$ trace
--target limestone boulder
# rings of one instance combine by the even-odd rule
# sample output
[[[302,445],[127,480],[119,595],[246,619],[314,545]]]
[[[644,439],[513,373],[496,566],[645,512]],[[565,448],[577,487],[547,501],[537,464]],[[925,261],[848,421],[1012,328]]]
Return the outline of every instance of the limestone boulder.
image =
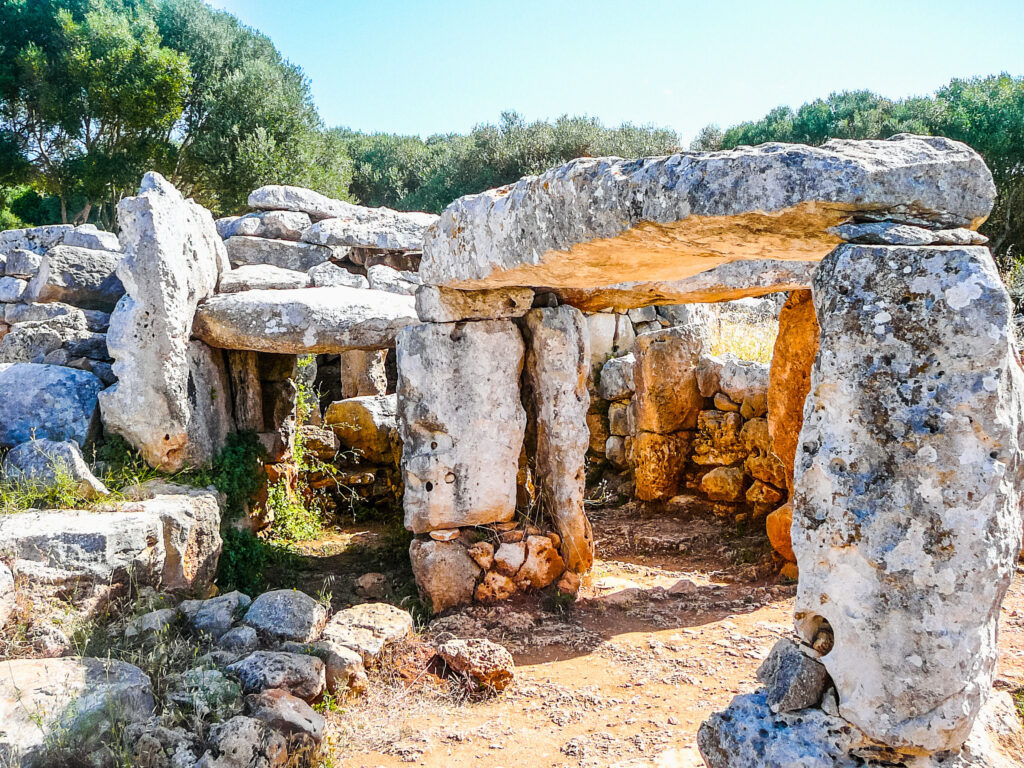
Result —
[[[11,483],[45,487],[68,483],[78,496],[85,499],[93,499],[110,494],[108,490],[93,474],[85,460],[78,444],[70,441],[57,442],[46,439],[34,439],[16,446],[4,458],[0,472],[0,477]]]
[[[384,603],[368,603],[354,606],[338,612],[332,617],[323,630],[321,641],[332,647],[337,646],[344,647],[359,655],[365,665],[369,666],[379,660],[385,648],[406,639],[412,631],[413,625],[412,618],[408,612]],[[363,682],[357,676],[349,675],[350,679],[360,686]]]
[[[331,262],[325,262],[307,270],[308,279],[314,287],[329,287],[342,286],[352,288],[369,288],[369,282],[365,276],[351,272]]]
[[[194,768],[284,768],[288,760],[288,744],[285,737],[260,720],[239,715],[225,722],[214,724],[210,729],[209,741],[211,745]]]
[[[713,501],[738,502],[743,501],[745,490],[745,475],[741,468],[734,467],[715,467],[704,475],[700,484],[701,492]]]
[[[598,385],[598,391],[603,400],[616,401],[628,399],[632,396],[635,390],[634,370],[636,358],[632,353],[618,357],[611,358],[601,367]]]
[[[25,301],[31,298],[27,293],[28,283],[26,280],[8,276],[0,277],[0,302],[5,303],[12,303]]]
[[[343,449],[356,452],[359,459],[372,463],[396,465],[401,455],[401,444],[398,433],[397,418],[398,395],[381,395],[351,398],[331,403],[326,412],[324,419],[325,426],[331,429],[338,438]]]
[[[83,310],[65,303],[55,302],[53,303],[27,303],[9,304],[3,307],[4,313],[4,322],[11,325],[29,322],[47,321],[72,316],[76,319],[70,321],[76,329],[82,327],[77,318],[81,317],[84,321],[84,328],[89,331],[105,333],[109,327],[110,314],[96,310]]]
[[[436,652],[450,671],[467,679],[478,692],[496,693],[503,691],[515,680],[515,665],[511,654],[502,646],[487,639],[453,639],[439,645]]]
[[[812,658],[790,639],[784,638],[777,641],[768,656],[757,671],[757,677],[765,685],[766,701],[773,713],[797,711],[816,706],[820,703],[827,687],[830,683],[826,669],[818,660]]]
[[[261,210],[270,210],[289,211],[307,213],[314,221],[341,215],[352,205],[333,199],[309,189],[285,185],[265,185],[251,192],[247,201],[250,208]]]
[[[237,235],[229,238],[224,242],[229,260],[233,266],[238,267],[250,265],[268,265],[283,269],[304,273],[311,268],[328,261],[335,256],[334,249],[302,242]]]
[[[224,240],[237,235],[274,239],[298,241],[303,231],[311,225],[311,220],[308,214],[296,211],[260,211],[240,216],[226,217],[216,221],[217,231]]]
[[[342,399],[373,395],[385,395],[389,387],[387,364],[388,350],[347,350],[339,354],[339,359]]]
[[[566,569],[566,565],[558,549],[549,537],[545,536],[534,535],[526,537],[525,546],[525,555],[523,563],[516,574],[516,584],[522,589],[542,589],[555,582]],[[577,560],[584,559],[577,556]]]
[[[524,342],[519,331],[509,319],[449,324],[423,324],[408,327],[399,334],[397,342],[398,384],[398,427],[403,446],[403,465],[405,526],[418,534],[432,530],[508,521],[515,515],[517,467],[525,433],[526,415],[520,399],[519,382],[524,360]]]
[[[61,240],[61,245],[97,250],[102,250],[114,252],[120,251],[120,245],[117,235],[113,232],[99,230],[94,224],[84,224],[75,227],[65,232]]]
[[[17,249],[28,250],[38,254],[42,254],[49,249],[61,243],[66,233],[74,229],[73,225],[47,225],[39,227],[7,230],[0,232],[0,254],[8,254]]]
[[[830,231],[845,241],[860,244],[901,245],[917,246],[938,245],[982,245],[988,242],[988,238],[975,231],[964,228],[937,230],[896,221],[861,221],[844,224],[834,228]]]
[[[640,432],[627,441],[628,449],[627,463],[634,468],[635,491],[638,498],[647,501],[667,499],[677,495],[682,482],[682,474],[688,460],[693,439],[693,432],[680,432],[666,435],[652,432]]]
[[[370,289],[403,295],[415,296],[416,292],[421,286],[421,281],[415,272],[397,270],[383,264],[367,267],[367,278]]]
[[[218,293],[236,293],[241,291],[307,288],[310,284],[310,278],[306,273],[265,264],[254,264],[240,267],[226,271],[221,277],[218,287]]]
[[[306,643],[316,641],[327,621],[327,613],[325,608],[313,598],[298,590],[274,590],[260,595],[252,603],[245,615],[244,620],[247,625],[254,628],[261,635],[275,642],[292,641]]]
[[[415,579],[421,595],[435,614],[456,606],[470,603],[473,599],[477,581],[482,571],[459,541],[441,542],[430,539],[414,539],[410,546],[410,558]]]
[[[981,247],[911,247],[842,245],[823,261],[816,273],[812,292],[821,335],[800,436],[794,483],[792,543],[801,575],[795,607],[798,633],[809,643],[828,622],[835,645],[822,659],[838,691],[840,714],[872,738],[903,750],[955,750],[965,741],[993,681],[999,610],[1020,551],[1022,389],[1024,378],[1014,352],[1011,303],[988,250]]]
[[[0,403],[4,404],[0,412],[0,446],[12,447],[35,438],[52,440],[57,442],[70,441],[83,445],[98,426],[96,418],[97,398],[103,386],[100,380],[89,372],[59,366],[27,363],[0,363]]]
[[[192,367],[201,358],[189,341],[197,303],[213,293],[222,272],[228,268],[227,256],[209,212],[181,194],[159,174],[146,173],[138,196],[122,199],[117,209],[125,255],[116,270],[127,292],[112,313],[107,341],[118,383],[105,391],[100,401],[105,426],[137,447],[151,466],[174,472],[189,463],[204,463],[211,459],[189,442],[193,435],[212,433],[197,421],[203,418],[196,405],[198,372]],[[218,392],[223,408],[229,407],[228,389]]]
[[[401,329],[417,322],[413,298],[390,293],[337,286],[294,290],[254,290],[236,294],[223,294],[212,297],[200,305],[195,316],[193,331],[196,337],[213,347],[297,355],[336,353],[351,349],[375,350],[394,347],[396,336]]]
[[[126,290],[116,270],[122,254],[110,251],[59,245],[47,251],[42,259],[38,271],[26,288],[26,300],[36,302],[64,302],[85,308],[111,311]]]
[[[370,208],[341,202],[334,210],[335,218],[319,221],[303,233],[303,241],[325,245],[346,246],[387,250],[418,251],[422,249],[425,231],[439,218],[434,214],[396,211],[386,208]]]
[[[600,369],[610,358],[626,355],[631,352],[636,336],[632,323],[626,314],[608,313],[589,314],[586,319],[589,331],[591,355],[591,363],[595,369]]]
[[[146,720],[154,714],[155,702],[150,679],[139,668],[121,661],[88,658],[68,657],[51,659],[19,659],[4,661],[0,674],[0,757],[5,763],[24,766],[57,764],[69,755],[82,761],[102,749],[125,724]],[[59,733],[59,741],[51,738]]]
[[[792,491],[794,465],[797,453],[798,439],[803,420],[804,405],[810,386],[811,371],[818,348],[819,331],[810,290],[790,293],[779,315],[779,331],[774,348],[769,376],[768,399],[768,421],[772,454],[779,459],[785,473],[786,487]]]
[[[693,446],[693,463],[704,466],[731,466],[740,464],[747,458],[748,452],[742,435],[743,419],[739,413],[714,410],[700,411],[697,422],[697,430]]]
[[[670,328],[638,337],[634,350],[635,357],[634,372],[635,393],[633,399],[636,409],[636,428],[641,431],[666,434],[695,428],[704,401],[698,389],[696,370],[705,342],[703,334],[697,328]]]
[[[719,390],[734,402],[740,404],[753,399],[767,396],[769,385],[769,368],[767,364],[751,361],[741,360],[731,355],[724,355],[719,373],[718,384]]]
[[[788,562],[795,563],[796,557],[793,551],[791,537],[791,530],[793,518],[793,509],[791,503],[786,503],[769,514],[766,519],[766,529],[769,540],[774,550]]]
[[[457,291],[436,286],[424,285],[416,291],[416,308],[419,319],[424,322],[456,322],[466,320],[477,320],[519,317],[527,313],[532,305],[534,292],[527,288],[509,288],[490,291]]]
[[[244,659],[228,666],[226,671],[237,676],[245,693],[257,693],[271,689],[280,689],[307,701],[314,699],[325,689],[325,667],[323,662],[315,657],[303,654],[269,651],[256,651]]]
[[[594,542],[591,527],[584,510],[585,480],[585,458],[591,436],[586,424],[590,401],[587,385],[591,359],[587,324],[582,312],[571,307],[533,309],[526,315],[525,334],[527,349],[525,370],[536,433],[535,470],[543,504],[542,511],[550,516],[561,539],[561,557],[571,570],[581,573],[588,571],[593,563]],[[603,450],[606,434],[598,446]]]
[[[315,743],[322,741],[325,725],[324,717],[311,708],[305,701],[280,689],[270,689],[258,694],[252,694],[246,697],[245,705],[250,717],[262,721],[275,731],[289,737],[300,736],[307,736]]]
[[[42,255],[23,249],[13,249],[6,257],[4,273],[7,277],[29,280],[36,276],[42,263]]]
[[[426,283],[465,289],[522,286],[597,288],[619,282],[625,273],[634,281],[678,281],[730,261],[762,258],[764,253],[781,254],[793,261],[819,261],[841,240],[827,231],[859,212],[882,213],[912,211],[917,218],[944,227],[977,227],[991,209],[996,189],[981,157],[965,145],[945,138],[899,135],[884,141],[831,140],[819,147],[773,143],[712,153],[687,153],[628,161],[617,158],[582,158],[508,186],[455,200],[427,233],[421,270]]]
[[[53,363],[56,356],[63,355],[67,357],[76,356],[107,359],[106,336],[88,331],[84,315],[79,313],[58,316],[48,320],[23,322],[13,325],[0,342],[0,363]]]
[[[4,563],[0,562],[0,631],[4,627],[16,608],[16,588],[13,573],[9,567]]]
[[[247,595],[236,590],[207,600],[185,600],[179,606],[179,611],[190,629],[200,635],[208,634],[216,641],[226,634],[237,621],[241,620],[253,600]]]

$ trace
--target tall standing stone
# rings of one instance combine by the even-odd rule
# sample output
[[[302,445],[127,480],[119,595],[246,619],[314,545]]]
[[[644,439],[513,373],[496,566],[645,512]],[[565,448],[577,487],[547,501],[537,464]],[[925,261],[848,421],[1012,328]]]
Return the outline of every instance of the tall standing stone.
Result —
[[[116,268],[126,292],[111,317],[107,343],[118,382],[99,396],[104,423],[139,449],[149,465],[168,471],[208,463],[217,447],[201,437],[219,433],[218,429],[200,422],[205,413],[196,407],[196,393],[189,388],[211,377],[221,379],[221,373],[196,370],[193,365],[202,365],[209,356],[195,352],[189,342],[197,304],[214,292],[220,273],[228,268],[227,256],[210,213],[192,200],[187,200],[161,175],[151,172],[144,176],[138,196],[121,200],[117,209],[125,255]],[[227,389],[222,392],[222,403],[227,404]]]
[[[355,397],[382,395],[387,394],[387,379],[386,362],[387,350],[362,350],[354,349],[340,352],[340,364],[341,392],[343,400]]]
[[[397,336],[398,390],[398,426],[403,445],[402,467],[405,486],[405,526],[417,534],[438,529],[508,521],[514,517],[518,460],[523,442],[526,420],[518,391],[523,364],[524,346],[521,333],[509,319],[445,324],[423,324],[406,327]]]
[[[526,378],[531,388],[536,431],[536,471],[539,482],[541,510],[553,519],[561,539],[561,554],[570,569],[580,573],[589,570],[593,563],[594,549],[593,534],[584,510],[585,478],[584,462],[589,440],[586,418],[590,401],[587,385],[590,362],[589,336],[586,319],[580,311],[567,305],[556,308],[535,309],[526,314],[527,347]]]
[[[793,546],[801,574],[796,607],[797,630],[809,641],[829,623],[835,645],[822,659],[838,691],[839,713],[871,738],[904,751],[955,750],[964,742],[992,685],[999,611],[1021,546],[1021,413],[1024,378],[1015,357],[1011,324],[1012,305],[989,253],[984,247],[910,247],[842,245],[821,262],[813,282],[814,305],[822,333],[799,443],[794,486]]]

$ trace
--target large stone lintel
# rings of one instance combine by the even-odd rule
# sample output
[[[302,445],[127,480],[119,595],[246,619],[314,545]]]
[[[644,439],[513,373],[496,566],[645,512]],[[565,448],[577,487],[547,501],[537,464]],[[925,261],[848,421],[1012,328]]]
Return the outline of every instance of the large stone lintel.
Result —
[[[418,322],[412,297],[377,291],[336,286],[332,287],[285,290],[256,290],[214,296],[198,307],[192,333],[211,346],[230,349],[300,355],[338,353],[353,349],[375,350],[394,347],[396,334],[406,326]]]
[[[624,274],[639,282],[678,281],[723,263],[744,259],[820,260],[841,241],[829,229],[862,214],[909,217],[936,227],[978,227],[993,205],[995,187],[981,156],[965,145],[945,138],[899,135],[885,141],[832,140],[820,147],[776,143],[712,153],[688,153],[629,161],[616,158],[580,159],[508,186],[455,200],[426,234],[421,271],[424,283],[469,290],[513,286],[557,288],[599,288],[616,283]]]

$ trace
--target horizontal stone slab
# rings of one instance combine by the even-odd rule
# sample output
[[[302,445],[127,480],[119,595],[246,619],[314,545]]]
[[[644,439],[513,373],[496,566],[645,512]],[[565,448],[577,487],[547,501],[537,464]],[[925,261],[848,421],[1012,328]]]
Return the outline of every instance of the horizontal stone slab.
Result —
[[[335,254],[334,248],[293,241],[239,235],[235,235],[224,241],[231,264],[236,267],[250,265],[267,265],[295,271],[304,272],[331,259]]]
[[[721,264],[742,259],[820,260],[841,241],[830,229],[860,214],[912,220],[939,228],[978,227],[989,214],[996,194],[991,175],[980,156],[966,145],[944,138],[902,134],[883,141],[832,140],[820,147],[774,143],[713,153],[688,153],[629,161],[616,158],[580,159],[508,186],[457,199],[426,234],[420,273],[424,283],[466,289],[518,286],[557,288],[599,288],[628,280],[654,282],[682,280]]]
[[[323,245],[363,247],[387,250],[413,250],[418,251],[422,248],[425,231],[439,218],[436,214],[396,211],[386,208],[370,208],[348,204],[342,204],[347,206],[341,214],[334,218],[323,220],[312,225],[301,235],[304,241]]]
[[[331,354],[353,349],[381,349],[394,347],[396,334],[404,327],[418,322],[413,297],[373,290],[339,286],[334,287],[281,290],[256,290],[214,296],[199,306],[193,322],[193,335],[213,347],[285,354]]]
[[[558,292],[564,301],[584,311],[597,311],[607,308],[621,310],[652,305],[670,305],[729,301],[777,292],[809,289],[817,261],[759,260],[742,260],[726,263],[684,279],[673,281],[627,282],[594,289],[563,289]]]

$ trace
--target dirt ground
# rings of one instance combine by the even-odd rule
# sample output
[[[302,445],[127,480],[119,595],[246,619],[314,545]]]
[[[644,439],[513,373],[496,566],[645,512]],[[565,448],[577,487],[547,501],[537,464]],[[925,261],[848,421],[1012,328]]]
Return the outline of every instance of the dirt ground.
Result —
[[[423,632],[424,641],[399,650],[389,671],[371,675],[371,692],[363,699],[345,703],[327,717],[335,767],[413,766],[450,768],[488,765],[493,768],[647,768],[684,768],[704,766],[695,747],[696,730],[709,714],[725,707],[734,695],[754,689],[755,671],[774,643],[790,629],[795,585],[779,578],[762,533],[741,531],[720,522],[694,501],[688,505],[640,511],[633,506],[591,511],[599,558],[576,603],[567,609],[534,596],[494,607],[473,607],[433,620]],[[514,655],[518,675],[514,687],[489,701],[471,701],[426,671],[430,640],[447,635],[485,637],[504,644]],[[1012,689],[1024,688],[1024,569],[1020,569],[1004,607],[1000,639],[1001,659],[997,686]],[[321,545],[323,562],[335,569],[336,602],[350,599],[341,586],[365,570],[365,554],[373,552],[377,531],[348,531]],[[307,573],[304,588],[316,590],[319,567]],[[353,560],[345,548],[355,540],[364,558]],[[399,583],[409,575],[391,569],[392,582]]]

